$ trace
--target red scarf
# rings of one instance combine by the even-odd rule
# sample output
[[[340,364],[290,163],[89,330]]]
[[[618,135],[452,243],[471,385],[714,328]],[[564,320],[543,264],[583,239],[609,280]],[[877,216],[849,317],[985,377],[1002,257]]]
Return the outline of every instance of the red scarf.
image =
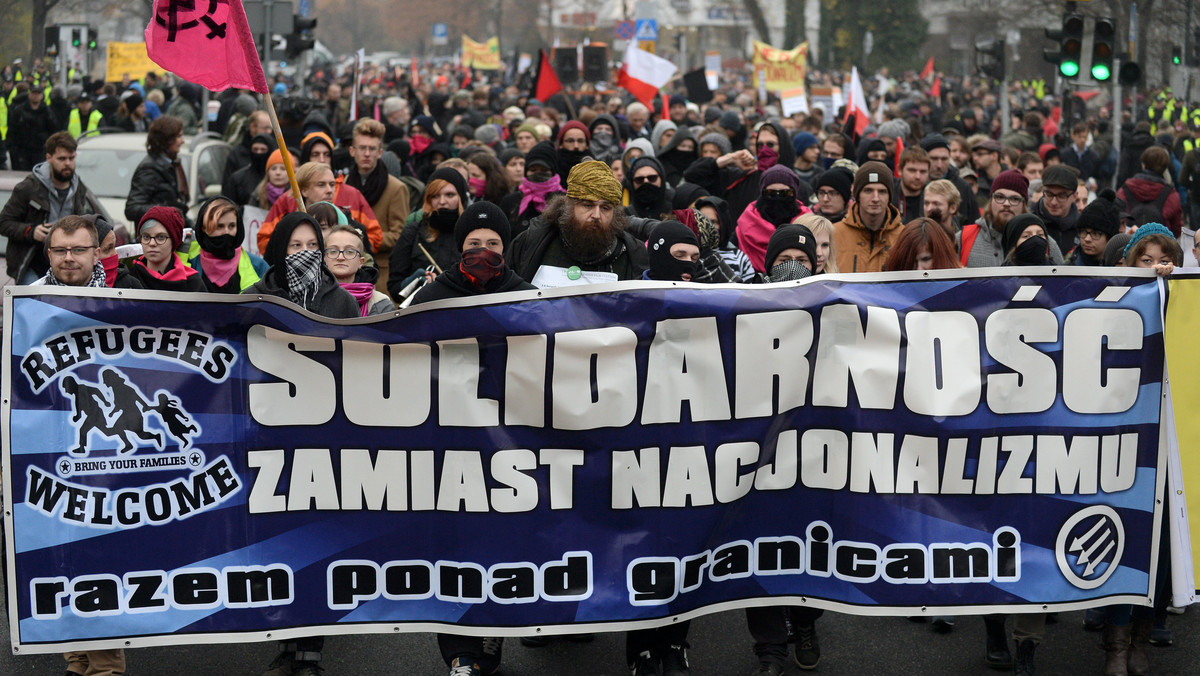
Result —
[[[184,264],[182,260],[177,253],[172,253],[173,260],[170,261],[171,265],[162,273],[157,272],[149,268],[146,264],[146,260],[144,256],[138,258],[132,263],[141,266],[152,276],[163,281],[170,282],[180,282],[184,281],[191,276],[199,273],[198,271]]]

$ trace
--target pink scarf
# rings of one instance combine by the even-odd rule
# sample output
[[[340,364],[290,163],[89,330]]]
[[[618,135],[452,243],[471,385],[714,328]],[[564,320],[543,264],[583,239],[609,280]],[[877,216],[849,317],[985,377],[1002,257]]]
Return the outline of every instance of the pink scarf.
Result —
[[[341,287],[351,294],[354,297],[360,308],[360,316],[364,317],[368,316],[370,308],[369,302],[375,290],[375,286],[368,282],[352,282],[348,283],[340,283]]]
[[[276,200],[282,195],[289,190],[289,185],[286,185],[277,187],[272,184],[268,183],[266,185],[266,193],[268,201],[273,205]]]
[[[555,175],[550,179],[541,183],[536,183],[524,178],[518,188],[523,195],[518,214],[522,214],[532,202],[540,212],[545,209],[547,196],[554,192],[563,192],[560,176]]]
[[[235,249],[233,257],[228,259],[220,258],[202,249],[200,255],[201,265],[204,275],[218,287],[225,286],[238,268],[242,251],[240,247]]]

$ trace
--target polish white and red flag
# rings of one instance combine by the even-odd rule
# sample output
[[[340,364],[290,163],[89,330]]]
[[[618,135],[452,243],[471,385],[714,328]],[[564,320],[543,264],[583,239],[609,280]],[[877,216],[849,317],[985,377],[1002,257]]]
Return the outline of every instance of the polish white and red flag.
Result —
[[[678,69],[673,63],[637,47],[636,42],[631,40],[619,72],[617,84],[628,91],[644,104],[653,108],[652,102],[658,94],[660,89],[670,81]]]

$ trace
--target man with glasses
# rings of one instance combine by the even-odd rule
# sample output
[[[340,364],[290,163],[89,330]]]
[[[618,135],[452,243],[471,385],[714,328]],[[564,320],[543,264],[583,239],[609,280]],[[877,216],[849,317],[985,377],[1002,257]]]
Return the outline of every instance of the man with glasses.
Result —
[[[996,267],[1001,266],[1007,253],[1002,245],[1005,226],[1013,217],[1026,212],[1026,204],[1028,197],[1028,179],[1019,171],[1014,169],[1001,172],[992,183],[991,196],[983,215],[975,223],[965,226],[958,236],[960,259],[964,266],[970,268]],[[1051,259],[1054,264],[1061,264],[1063,260],[1061,251],[1054,239],[1050,238]]]
[[[75,172],[76,152],[77,144],[68,132],[56,132],[47,139],[44,146],[45,161],[36,165],[31,173],[13,188],[11,196],[0,212],[0,233],[8,238],[6,253],[8,275],[19,283],[28,284],[46,274],[50,267],[43,244],[53,224],[65,216],[95,214],[101,211],[97,199]]]
[[[47,235],[45,251],[49,259],[49,269],[44,276],[32,282],[31,285],[68,286],[106,288],[104,267],[100,262],[98,251],[100,242],[95,225],[87,218],[72,215],[62,218],[51,226]]]
[[[631,180],[633,191],[628,209],[631,215],[643,218],[661,219],[672,210],[674,191],[669,189],[664,182],[664,171],[660,162],[655,157],[643,156],[635,159],[631,165]]]
[[[1075,198],[1079,183],[1077,170],[1065,164],[1051,166],[1043,172],[1042,180],[1043,184],[1042,199],[1031,206],[1030,212],[1042,219],[1045,225],[1046,234],[1057,243],[1060,250],[1069,251],[1078,244],[1077,222],[1080,212],[1076,205]]]
[[[358,121],[354,126],[350,153],[354,163],[346,180],[346,184],[359,190],[370,205],[383,233],[382,241],[377,251],[373,252],[379,272],[376,288],[386,293],[386,284],[390,254],[403,228],[409,213],[409,191],[404,183],[389,174],[380,159],[382,151],[385,128],[381,122],[367,118]]]
[[[971,149],[971,160],[977,175],[977,199],[981,203],[987,200],[992,189],[992,182],[1001,173],[1003,168],[1000,159],[1001,147],[999,142],[986,137],[973,145]]]

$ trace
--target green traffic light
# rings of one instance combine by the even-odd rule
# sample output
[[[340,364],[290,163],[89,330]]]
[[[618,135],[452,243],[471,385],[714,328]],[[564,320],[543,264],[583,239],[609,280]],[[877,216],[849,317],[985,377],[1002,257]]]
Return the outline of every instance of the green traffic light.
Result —
[[[1092,77],[1098,81],[1106,81],[1110,79],[1111,75],[1111,70],[1106,64],[1095,64],[1092,68]]]
[[[1063,61],[1060,65],[1060,73],[1066,77],[1074,77],[1079,74],[1080,67],[1078,62],[1070,61]]]

